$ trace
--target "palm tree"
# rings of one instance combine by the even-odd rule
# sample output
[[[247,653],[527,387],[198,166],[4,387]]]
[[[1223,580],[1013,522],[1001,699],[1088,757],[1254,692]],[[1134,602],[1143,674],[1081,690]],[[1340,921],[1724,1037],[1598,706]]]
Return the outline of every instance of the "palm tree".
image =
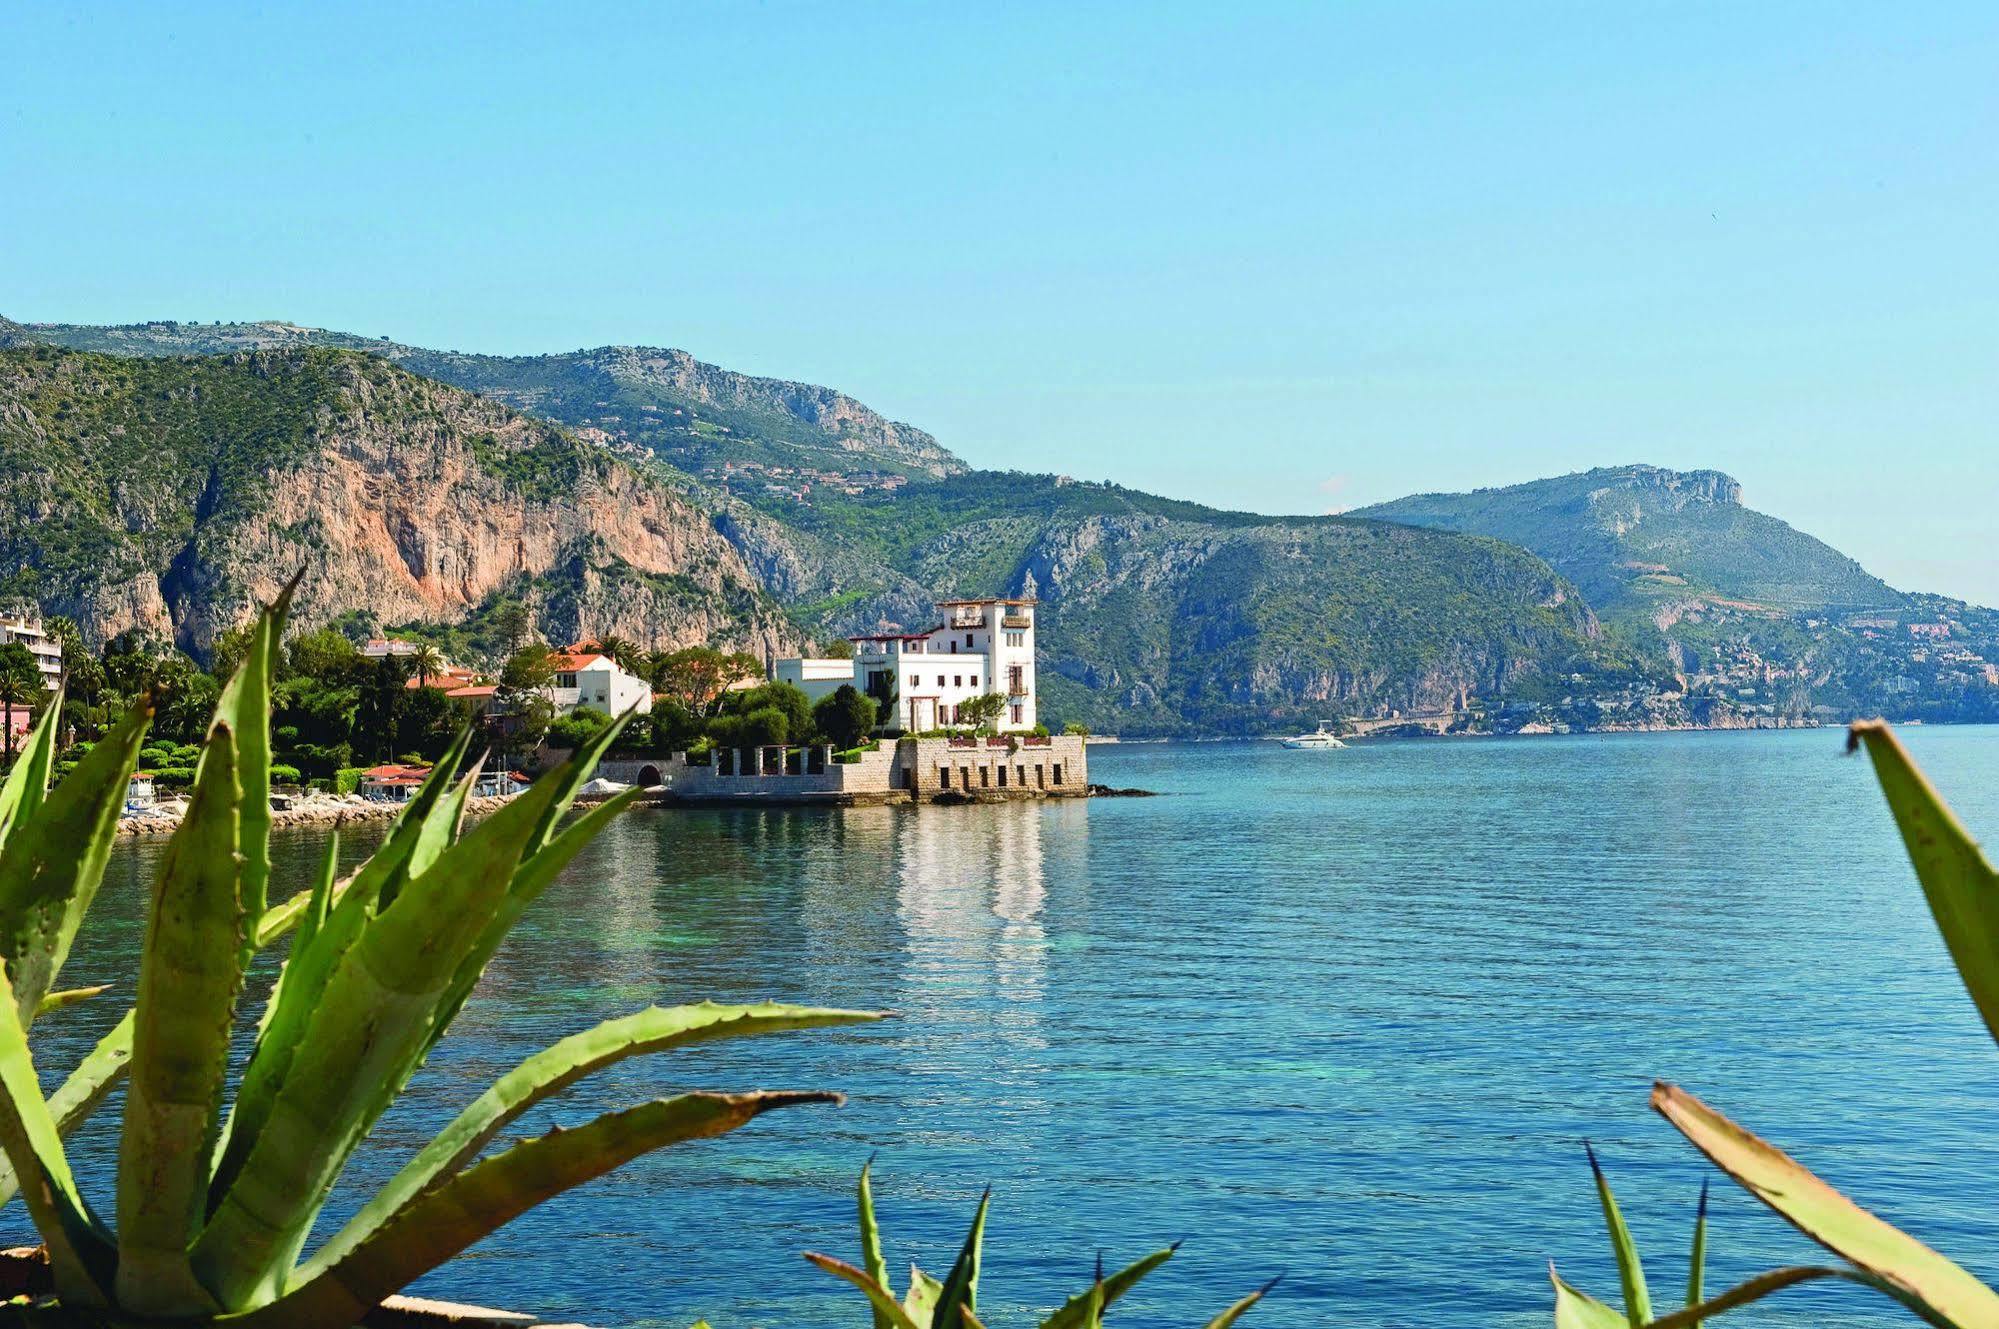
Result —
[[[613,635],[599,635],[588,647],[595,653],[611,658],[622,670],[636,675],[642,673],[646,662],[646,654],[631,640]]]
[[[428,643],[420,644],[410,657],[411,665],[416,671],[419,687],[427,687],[432,676],[441,674],[447,666],[445,658],[436,646]]]
[[[0,709],[4,709],[4,747],[7,763],[11,765],[15,749],[14,714],[17,707],[30,708],[47,694],[39,666],[33,654],[22,643],[10,641],[0,646]]]

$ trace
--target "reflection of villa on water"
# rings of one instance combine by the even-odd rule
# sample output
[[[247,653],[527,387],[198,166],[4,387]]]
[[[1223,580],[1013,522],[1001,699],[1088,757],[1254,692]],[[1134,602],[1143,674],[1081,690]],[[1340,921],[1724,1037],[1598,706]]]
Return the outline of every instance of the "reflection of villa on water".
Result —
[[[1046,877],[1043,859],[1043,823],[1049,809],[1015,802],[978,810],[978,814],[948,818],[903,815],[896,823],[896,906],[905,931],[904,992],[919,1005],[930,992],[939,1003],[960,1004],[980,989],[1011,1003],[1000,1022],[1009,1026],[1037,1024],[1046,960]]]

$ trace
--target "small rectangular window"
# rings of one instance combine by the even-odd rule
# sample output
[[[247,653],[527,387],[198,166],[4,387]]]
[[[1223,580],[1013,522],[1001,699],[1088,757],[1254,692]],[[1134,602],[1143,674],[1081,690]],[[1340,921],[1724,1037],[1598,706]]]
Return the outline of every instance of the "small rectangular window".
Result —
[[[963,687],[963,676],[953,676],[953,687]]]
[[[937,684],[940,688],[946,686],[944,675],[941,674],[937,676],[938,678],[938,683]]]
[[[968,631],[965,635],[965,645],[968,649],[974,645],[974,634]]]
[[[971,675],[969,686],[976,689],[979,685],[978,675]]]

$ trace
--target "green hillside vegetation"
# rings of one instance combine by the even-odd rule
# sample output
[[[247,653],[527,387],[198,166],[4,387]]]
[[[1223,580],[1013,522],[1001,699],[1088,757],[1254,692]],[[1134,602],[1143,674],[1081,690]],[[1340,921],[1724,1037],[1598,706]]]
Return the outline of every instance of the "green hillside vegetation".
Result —
[[[1267,517],[1054,476],[967,470],[929,437],[828,389],[731,373],[677,352],[621,347],[522,358],[468,355],[286,324],[0,325],[0,345],[57,341],[127,358],[227,351],[204,360],[152,360],[142,397],[166,401],[256,347],[280,347],[300,368],[228,391],[271,399],[228,406],[245,424],[202,453],[185,427],[169,433],[166,457],[214,457],[211,471],[147,456],[134,471],[161,511],[139,510],[105,478],[147,445],[107,441],[114,403],[71,403],[32,464],[60,471],[70,438],[108,465],[63,483],[114,496],[21,558],[12,591],[40,593],[103,562],[128,570],[172,553],[189,573],[213,571],[212,550],[187,534],[204,501],[255,511],[257,461],[311,444],[309,367],[397,364],[562,426],[538,432],[458,425],[478,467],[517,494],[560,506],[623,466],[676,496],[743,565],[730,573],[710,548],[670,575],[644,573],[586,532],[564,556],[448,622],[353,610],[352,624],[428,636],[461,658],[495,660],[510,637],[494,624],[530,605],[581,622],[642,599],[655,626],[700,622],[730,650],[792,632],[813,638],[928,627],[939,596],[1036,595],[1046,715],[1125,735],[1267,732],[1322,720],[1447,713],[1456,727],[1643,727],[1843,720],[1860,714],[1932,719],[1998,717],[1999,619],[1970,605],[1897,592],[1825,544],[1743,504],[1726,475],[1627,465],[1466,494],[1423,494],[1341,517]],[[18,484],[14,512],[44,515],[67,507]],[[382,418],[400,436],[438,407],[420,403]],[[0,420],[42,419],[48,401]],[[230,402],[203,388],[185,401]],[[774,600],[791,624],[771,629]]]
[[[204,355],[312,347],[357,350],[393,361],[417,374],[486,396],[571,428],[603,431],[613,439],[649,451],[687,470],[726,461],[926,475],[964,470],[964,465],[922,430],[885,420],[842,394],[810,385],[734,373],[695,360],[684,352],[655,348],[607,347],[533,356],[496,356],[426,349],[377,338],[275,322],[207,324],[164,321],[107,327],[53,324],[13,325],[13,335],[76,349],[129,356]],[[9,330],[0,327],[0,346]]]
[[[1777,519],[1741,506],[1739,485],[1716,471],[1679,473],[1635,464],[1466,493],[1417,495],[1364,509],[1358,514],[1418,526],[1493,536],[1536,552],[1574,582],[1606,616],[1661,600],[1708,594],[1784,610],[1824,608],[1865,609],[1898,606],[1905,598],[1836,550]]]
[[[68,354],[41,346],[0,351],[0,511],[26,521],[0,521],[0,596],[40,600],[72,595],[85,583],[127,579],[198,556],[197,527],[230,525],[257,513],[268,475],[316,449],[319,416],[341,389],[339,371],[368,369],[374,362],[325,352],[292,357],[225,357],[168,361]]]

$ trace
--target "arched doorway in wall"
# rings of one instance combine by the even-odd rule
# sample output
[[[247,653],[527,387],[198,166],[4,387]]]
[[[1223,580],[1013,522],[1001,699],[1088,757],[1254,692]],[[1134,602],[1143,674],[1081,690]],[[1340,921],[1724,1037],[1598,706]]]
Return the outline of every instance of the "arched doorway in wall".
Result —
[[[663,777],[659,767],[649,764],[642,767],[638,773],[637,783],[642,787],[649,788],[657,786],[663,783]]]

